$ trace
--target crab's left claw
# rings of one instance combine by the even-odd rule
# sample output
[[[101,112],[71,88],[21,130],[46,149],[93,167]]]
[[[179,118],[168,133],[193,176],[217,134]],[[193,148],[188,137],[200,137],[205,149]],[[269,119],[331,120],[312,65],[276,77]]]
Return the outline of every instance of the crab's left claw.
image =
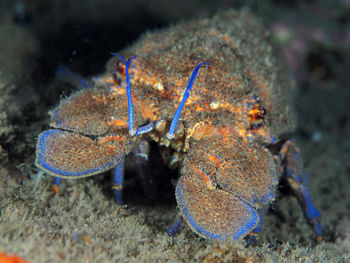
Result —
[[[252,206],[229,193],[220,189],[210,190],[204,182],[198,173],[188,173],[179,180],[176,190],[177,201],[182,215],[185,220],[195,233],[205,238],[225,240],[229,239],[234,240],[243,238],[255,228],[259,222],[259,217],[257,211]]]
[[[277,182],[277,176],[274,170],[274,161],[271,154],[262,147],[239,139],[231,140],[226,136],[217,135],[202,139],[192,147],[192,151],[185,158],[181,172],[183,176],[179,179],[176,190],[177,201],[182,216],[195,233],[205,238],[216,239],[241,239],[251,232],[259,229],[262,218],[261,208],[274,199],[274,188]]]
[[[106,140],[102,143],[96,141],[89,137],[76,133],[54,129],[50,129],[41,133],[38,138],[35,165],[40,168],[46,171],[50,174],[57,177],[68,178],[86,177],[89,176],[106,171],[114,167],[121,161],[125,154],[125,143],[118,140]]]

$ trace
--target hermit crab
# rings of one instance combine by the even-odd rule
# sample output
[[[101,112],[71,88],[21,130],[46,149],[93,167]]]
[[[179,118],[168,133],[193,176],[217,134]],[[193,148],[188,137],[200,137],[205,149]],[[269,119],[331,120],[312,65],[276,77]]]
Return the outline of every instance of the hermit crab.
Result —
[[[175,234],[182,221],[186,222],[193,231],[202,237],[212,239],[240,239],[260,232],[264,214],[269,205],[276,197],[277,186],[282,177],[286,181],[299,201],[306,217],[316,233],[317,239],[321,238],[322,230],[319,220],[320,213],[312,204],[309,193],[302,179],[302,165],[299,151],[287,137],[295,127],[295,119],[292,104],[292,81],[280,60],[270,35],[257,21],[247,14],[230,11],[215,16],[210,19],[204,19],[178,25],[165,30],[147,34],[139,41],[121,53],[127,60],[115,53],[108,65],[107,73],[95,79],[94,85],[80,90],[61,101],[57,107],[50,112],[52,129],[43,132],[38,136],[35,165],[55,177],[56,192],[61,178],[77,178],[90,176],[114,169],[113,186],[117,202],[123,204],[124,157],[133,151],[142,165],[146,165],[149,153],[147,142],[153,140],[163,147],[171,148],[171,157],[167,160],[171,166],[179,166],[180,173],[175,192],[181,219],[169,228],[168,234]]]

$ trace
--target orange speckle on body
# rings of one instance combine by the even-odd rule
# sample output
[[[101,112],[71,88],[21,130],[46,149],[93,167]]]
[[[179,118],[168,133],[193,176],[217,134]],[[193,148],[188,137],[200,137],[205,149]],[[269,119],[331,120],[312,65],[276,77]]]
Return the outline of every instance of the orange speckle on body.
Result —
[[[228,137],[230,133],[231,134],[232,133],[232,129],[230,128],[218,128],[217,131],[217,133],[224,137]]]
[[[132,96],[133,103],[134,107],[138,109],[142,115],[143,118],[147,120],[148,119],[154,121],[157,117],[154,113],[153,109],[150,106],[150,105],[145,104],[145,103],[137,98],[135,97],[137,96]]]
[[[213,155],[209,155],[208,158],[211,162],[215,163],[216,168],[218,168],[220,164],[219,160]]]
[[[122,119],[120,120],[113,120],[109,121],[109,123],[111,126],[124,127],[122,128],[127,127],[128,127],[128,124],[126,120]]]
[[[266,113],[266,110],[260,106],[259,105],[255,105],[253,108],[248,111],[248,117],[251,124],[258,124],[262,122],[263,122],[264,117]]]
[[[122,138],[119,136],[108,136],[101,138],[98,142],[98,144],[103,144],[107,142],[117,140],[121,143],[122,142]]]
[[[207,175],[198,169],[196,168],[194,168],[194,171],[201,176],[203,180],[205,183],[205,184],[210,190],[215,189],[215,187],[211,178]]]
[[[215,128],[211,125],[206,124],[202,123],[198,123],[193,129],[192,133],[191,135],[193,139],[198,141],[199,140],[203,138],[204,136],[208,136],[212,134],[215,130]]]

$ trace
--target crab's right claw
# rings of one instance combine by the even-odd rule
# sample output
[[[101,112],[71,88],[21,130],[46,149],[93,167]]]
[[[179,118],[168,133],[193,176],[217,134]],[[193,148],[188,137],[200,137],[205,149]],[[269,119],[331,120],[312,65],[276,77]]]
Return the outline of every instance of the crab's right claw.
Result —
[[[50,174],[57,177],[68,178],[86,177],[106,171],[116,166],[122,159],[125,153],[123,145],[117,140],[108,141],[102,144],[86,136],[71,132],[53,129],[42,132],[39,136],[37,143],[35,165],[40,168],[46,171]]]

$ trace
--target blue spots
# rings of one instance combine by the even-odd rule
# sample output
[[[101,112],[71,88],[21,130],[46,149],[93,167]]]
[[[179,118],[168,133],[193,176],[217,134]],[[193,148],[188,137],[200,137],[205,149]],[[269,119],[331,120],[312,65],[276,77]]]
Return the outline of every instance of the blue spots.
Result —
[[[253,108],[256,104],[260,102],[260,100],[258,96],[254,95],[250,97],[249,98],[249,99],[247,103],[246,110],[244,113],[248,113],[249,110]]]

